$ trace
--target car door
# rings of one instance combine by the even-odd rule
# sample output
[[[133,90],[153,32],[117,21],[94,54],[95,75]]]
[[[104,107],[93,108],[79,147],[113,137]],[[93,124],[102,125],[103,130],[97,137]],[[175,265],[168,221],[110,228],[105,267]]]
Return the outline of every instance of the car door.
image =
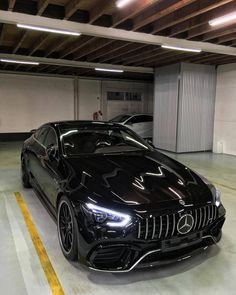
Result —
[[[46,155],[41,158],[41,165],[43,170],[42,177],[42,187],[43,191],[51,205],[55,208],[56,206],[56,200],[57,192],[59,188],[60,177],[59,166],[58,142],[58,140],[57,135],[55,131],[52,127],[49,127],[49,130],[44,141],[45,150],[45,154]],[[47,151],[49,147],[54,147],[56,152],[54,156],[52,157],[49,156],[46,151]]]
[[[42,167],[41,161],[42,157],[46,155],[45,147],[43,144],[47,134],[49,130],[48,127],[45,127],[45,126],[38,129],[33,136],[33,143],[27,153],[28,155],[29,169],[36,184],[42,191],[43,189],[43,176],[44,170]]]

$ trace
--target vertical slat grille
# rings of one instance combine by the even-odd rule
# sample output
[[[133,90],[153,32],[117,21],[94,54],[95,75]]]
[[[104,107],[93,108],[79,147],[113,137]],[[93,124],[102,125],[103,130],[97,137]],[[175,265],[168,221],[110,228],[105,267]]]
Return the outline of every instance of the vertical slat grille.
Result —
[[[185,214],[189,214],[193,216],[194,222],[191,232],[202,229],[207,226],[211,224],[217,217],[217,207],[214,205],[207,206],[179,213],[167,215],[156,216],[144,219],[138,223],[138,233],[137,235],[138,239],[142,239],[149,240],[165,238],[170,238],[175,235],[178,235],[177,229],[177,225],[180,218]]]

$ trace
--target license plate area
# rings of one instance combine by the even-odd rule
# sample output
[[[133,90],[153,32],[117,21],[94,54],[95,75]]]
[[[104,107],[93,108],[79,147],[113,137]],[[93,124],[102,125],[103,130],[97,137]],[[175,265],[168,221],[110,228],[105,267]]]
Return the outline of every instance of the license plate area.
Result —
[[[178,248],[178,249],[181,248],[187,247],[198,242],[201,238],[202,237],[202,233],[200,232],[196,233],[193,233],[182,237],[178,237],[167,240],[162,241],[162,247],[163,251],[171,251]]]

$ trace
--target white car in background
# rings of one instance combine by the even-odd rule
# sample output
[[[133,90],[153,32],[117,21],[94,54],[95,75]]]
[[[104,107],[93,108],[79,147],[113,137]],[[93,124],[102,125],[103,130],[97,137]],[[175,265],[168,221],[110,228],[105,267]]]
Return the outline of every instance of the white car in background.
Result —
[[[153,116],[148,114],[124,114],[117,116],[109,121],[114,123],[118,123],[124,125],[129,128],[131,129],[144,139],[152,139],[153,135]]]

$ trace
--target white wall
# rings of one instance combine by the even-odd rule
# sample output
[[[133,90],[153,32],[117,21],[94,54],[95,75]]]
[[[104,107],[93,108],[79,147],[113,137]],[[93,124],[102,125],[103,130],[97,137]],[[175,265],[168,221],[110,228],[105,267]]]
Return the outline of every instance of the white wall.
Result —
[[[100,102],[101,104],[101,81],[97,80],[96,80],[79,79],[78,84],[78,118],[81,120],[92,120],[93,118],[93,113],[96,112],[101,109]]]
[[[215,113],[214,136],[214,145],[213,152],[222,152],[228,154],[236,155],[236,64],[229,64],[229,65],[218,66],[217,77],[216,98]]]
[[[73,120],[74,118],[82,120],[92,120],[92,114],[100,109],[103,110],[106,105],[106,95],[104,91],[109,85],[121,91],[127,89],[131,91],[135,89],[140,89],[144,92],[145,106],[144,111],[152,113],[152,103],[153,99],[152,84],[146,83],[104,80],[98,79],[85,79],[79,78],[77,86],[77,101],[75,98],[75,85],[74,78],[61,78],[40,76],[36,76],[5,74],[0,74],[0,133],[21,132],[26,132],[37,127],[46,122],[60,120]],[[104,119],[106,119],[106,112],[104,112]]]
[[[102,91],[102,95],[101,108],[103,112],[105,120],[110,119],[107,113],[107,104],[108,104],[106,95],[108,91],[112,91],[117,92],[115,91],[134,92],[140,92],[143,94],[142,101],[142,108],[141,106],[142,111],[140,112],[149,113],[153,114],[153,84],[147,83],[134,82],[120,81],[112,81],[104,80],[101,85]],[[133,103],[138,103],[136,102],[130,102]]]
[[[0,132],[4,133],[17,132],[27,132],[38,127],[42,124],[49,121],[73,119],[74,113],[73,104],[74,106],[74,95],[73,80],[69,79],[42,77],[37,77],[29,76],[0,74]]]

